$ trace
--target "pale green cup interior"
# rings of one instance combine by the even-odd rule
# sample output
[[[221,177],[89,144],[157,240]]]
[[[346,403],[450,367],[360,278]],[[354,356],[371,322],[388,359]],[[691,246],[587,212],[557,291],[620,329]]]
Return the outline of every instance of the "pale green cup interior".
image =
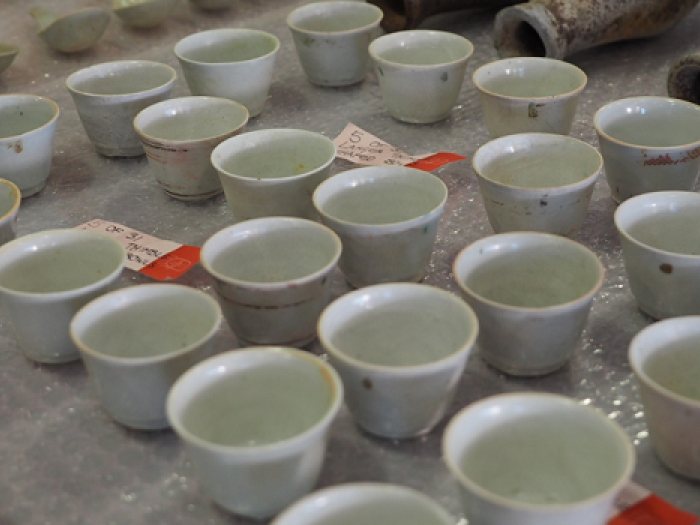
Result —
[[[204,40],[200,43],[184,43],[176,48],[177,53],[183,58],[194,62],[209,63],[230,63],[251,60],[268,55],[277,49],[278,43],[272,36],[259,33],[243,33],[237,35],[233,34]]]
[[[96,353],[117,358],[149,358],[186,349],[205,340],[219,322],[219,311],[206,301],[192,294],[184,294],[178,297],[170,295],[153,298],[144,297],[137,301],[128,301],[128,295],[124,297],[124,304],[110,304],[102,315],[92,314],[96,319],[82,329],[78,335],[85,346]]]
[[[560,95],[573,92],[582,88],[586,82],[586,77],[584,73],[574,66],[559,60],[549,59],[529,58],[527,59],[511,59],[497,61],[481,67],[474,74],[473,79],[478,88],[500,96],[520,98],[536,98]]]
[[[324,231],[307,228],[282,228],[260,231],[243,232],[213,255],[209,263],[212,270],[226,279],[242,282],[257,283],[277,283],[304,278],[321,271],[334,261],[338,254],[338,246],[334,237]]]
[[[69,87],[78,92],[94,95],[124,95],[138,93],[155,89],[170,83],[174,78],[174,71],[167,66],[155,63],[117,63],[115,64],[101,64],[81,71],[68,78]]]
[[[287,22],[295,28],[303,31],[318,32],[342,32],[361,28],[378,23],[382,13],[374,5],[357,2],[323,2],[316,4],[311,4],[302,7],[290,14]]]
[[[21,238],[5,245],[0,253],[0,287],[17,292],[40,294],[62,292],[82,288],[98,282],[107,277],[119,268],[123,262],[124,255],[119,245],[109,238],[105,239],[64,239],[51,245],[36,244],[34,250],[27,238]]]
[[[457,35],[426,31],[406,31],[383,36],[373,42],[370,47],[371,54],[380,59],[390,63],[411,66],[426,66],[444,64],[463,60],[472,55],[473,47],[469,41]]]
[[[334,157],[334,150],[332,144],[306,136],[285,135],[281,137],[272,137],[267,140],[262,140],[250,147],[244,146],[247,138],[243,136],[234,138],[242,145],[234,151],[222,152],[226,157],[221,160],[220,167],[223,171],[238,177],[257,179],[279,179],[300,176],[317,170],[328,164]]]
[[[0,97],[0,139],[7,138],[23,134],[32,131],[49,123],[57,114],[58,108],[48,101],[37,97],[25,96],[19,97],[7,96],[5,97]]]
[[[210,444],[239,448],[265,446],[288,440],[309,430],[323,420],[334,404],[335,396],[329,381],[323,374],[318,365],[297,358],[277,360],[270,359],[247,362],[243,358],[239,366],[218,377],[212,373],[213,380],[201,386],[183,406],[179,416],[182,427],[196,437]]]
[[[565,304],[579,299],[596,289],[601,277],[600,265],[594,256],[582,251],[586,249],[555,243],[538,245],[518,248],[512,247],[469,270],[468,274],[462,277],[465,288],[485,299],[505,306],[524,308],[545,308]]]

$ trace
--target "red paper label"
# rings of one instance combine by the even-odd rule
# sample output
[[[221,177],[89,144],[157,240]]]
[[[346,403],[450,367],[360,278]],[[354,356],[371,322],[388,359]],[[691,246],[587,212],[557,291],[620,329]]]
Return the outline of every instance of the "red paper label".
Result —
[[[652,494],[626,509],[608,521],[608,525],[695,525],[698,521],[698,517],[676,508],[664,500],[653,494]]]
[[[411,163],[405,165],[406,167],[410,167],[425,171],[432,171],[446,164],[467,158],[457,154],[446,152],[440,152],[435,154]]]
[[[183,274],[187,271],[199,261],[200,247],[184,245],[154,261],[140,270],[138,272],[160,281],[171,279],[175,279]]]

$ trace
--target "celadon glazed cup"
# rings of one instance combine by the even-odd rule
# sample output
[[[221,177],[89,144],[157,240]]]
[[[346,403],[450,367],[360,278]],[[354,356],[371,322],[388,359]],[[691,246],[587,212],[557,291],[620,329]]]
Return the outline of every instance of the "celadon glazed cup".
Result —
[[[700,457],[697,452],[700,448],[700,388],[697,376],[698,365],[700,361],[700,316],[684,316],[658,322],[644,328],[632,339],[629,349],[629,362],[635,375],[644,407],[644,414],[652,444],[658,456],[667,467],[676,473],[700,481]]]
[[[38,7],[30,10],[31,15],[39,25],[38,35],[51,49],[64,53],[73,53],[83,51],[93,46],[103,35],[111,19],[109,13],[104,9],[97,7],[88,7],[63,15],[58,15]]]
[[[106,234],[81,230],[63,229],[59,230],[49,230],[20,237],[0,247],[0,303],[5,317],[14,331],[19,348],[27,358],[42,363],[63,363],[79,359],[80,355],[69,334],[69,324],[74,314],[83,306],[93,299],[113,289],[121,275],[126,258],[126,251],[118,241]]]
[[[269,216],[287,216],[316,219],[317,214],[312,201],[312,194],[319,184],[329,177],[331,166],[336,154],[336,148],[332,140],[318,133],[295,129],[266,129],[241,134],[225,140],[212,151],[211,161],[219,174],[228,205],[236,221]]]
[[[2,74],[12,63],[19,52],[19,47],[13,44],[5,43],[0,43],[0,74]]]
[[[544,133],[524,133],[510,135],[493,140],[480,147],[473,156],[472,165],[477,176],[484,204],[490,224],[496,233],[515,231],[539,231],[574,237],[584,221],[594,187],[603,166],[602,157],[595,148],[579,140],[563,135]]]
[[[454,33],[430,30],[412,30],[393,33],[379,37],[370,44],[369,52],[374,62],[384,103],[389,113],[398,120],[418,124],[438,122],[449,116],[458,99],[461,90],[468,61],[473,52],[473,46],[470,41]]]
[[[234,101],[212,97],[183,97],[164,101],[148,107],[140,112],[134,119],[134,127],[140,137],[147,156],[150,169],[158,183],[166,193],[175,199],[193,201],[207,199],[223,192],[218,174],[211,162],[211,154],[214,148],[228,138],[242,132],[248,120],[248,112],[244,106]]]
[[[688,315],[700,315],[700,235],[693,226],[700,218],[700,194],[676,191],[672,192],[654,192],[630,198],[619,206],[614,215],[614,222],[619,234],[625,268],[631,290],[641,311],[656,319]]]
[[[687,101],[665,97],[649,97],[624,98],[601,107],[596,113],[593,122],[597,132],[601,152],[604,160],[605,174],[613,199],[618,202],[642,193],[671,190],[694,191],[700,170],[700,107]]]
[[[379,34],[379,24],[383,17],[383,11],[373,4],[353,1],[328,1],[307,4],[292,11],[287,18],[287,24],[291,31],[301,65],[311,83],[322,86],[342,86],[354,84],[364,80],[370,63],[368,46]]]
[[[141,28],[151,28],[160,25],[173,11],[180,0],[112,0],[112,11],[121,19],[124,24],[134,27]]]
[[[405,486],[383,483],[373,483],[365,482],[341,484],[314,492],[291,505],[273,520],[270,525],[333,525],[366,524],[437,525],[454,525],[456,521],[435,501],[421,492]]]
[[[322,359],[310,353],[287,348],[258,347],[223,353],[208,359],[188,370],[174,383],[167,400],[167,414],[173,428],[184,442],[187,454],[191,460],[203,491],[221,507],[237,514],[258,519],[269,518],[312,490],[317,482],[323,463],[329,429],[342,404],[343,388],[337,373]]]
[[[304,219],[285,217],[270,217],[246,221],[223,229],[205,242],[201,252],[201,264],[211,277],[225,317],[242,345],[279,345],[301,347],[311,342],[316,336],[316,324],[321,313],[331,299],[331,282],[341,251],[341,241],[331,230],[320,224]]]
[[[237,28],[224,28],[199,32],[184,38],[177,43],[174,50],[192,95],[212,96],[232,99],[246,106],[251,117],[258,116],[263,110],[271,86],[275,62],[280,46],[279,40],[272,34],[258,30]]]
[[[444,461],[459,486],[463,511],[470,524],[492,525],[605,525],[612,511],[614,499],[629,481],[634,470],[635,450],[629,438],[618,424],[596,409],[564,396],[545,393],[516,393],[491,396],[471,404],[459,412],[449,423],[443,436],[442,448]]]
[[[42,190],[46,184],[50,171],[53,154],[56,125],[60,110],[54,101],[40,96],[25,94],[0,95],[0,173],[2,177],[16,184],[24,198],[35,194]]]
[[[586,323],[593,299],[604,279],[604,268],[594,253],[584,246],[564,237],[540,232],[517,232],[493,235],[470,244],[459,253],[453,265],[453,273],[465,299],[478,315],[480,331],[477,344],[483,359],[502,372],[517,376],[530,376],[547,374],[563,366],[570,357]]]
[[[140,111],[147,107],[170,97],[176,74],[174,69],[167,65],[155,62],[140,60],[125,60],[99,64],[77,71],[68,77],[66,85],[72,97],[87,135],[98,153],[111,157],[130,157],[143,155],[144,151],[141,141],[134,128],[133,120]]]
[[[18,187],[10,181],[4,179],[0,179],[0,246],[16,238],[16,229],[17,217],[20,207],[21,197],[21,193]]]
[[[221,310],[215,299],[203,292],[183,285],[158,283],[128,287],[104,295],[90,302],[77,312],[70,324],[71,338],[79,350],[88,371],[92,386],[106,412],[119,423],[135,429],[152,430],[167,428],[169,424],[165,411],[165,401],[170,388],[180,375],[197,363],[213,355],[212,339],[221,324]]]
[[[429,432],[443,417],[453,397],[478,333],[478,321],[472,309],[455,295],[432,286],[410,283],[392,283],[367,287],[344,295],[332,302],[321,315],[318,326],[319,338],[328,355],[329,361],[342,378],[345,389],[347,406],[359,426],[370,433],[387,438],[410,438]]]
[[[472,79],[478,93],[486,125],[491,139],[516,133],[533,132],[553,133],[568,135],[571,129],[577,109],[579,97],[587,82],[587,76],[581,69],[569,63],[557,59],[533,57],[522,57],[498,60],[482,66],[473,73]]]
[[[228,9],[239,0],[189,0],[191,4],[195,5],[198,8],[203,10],[212,11]]]
[[[352,169],[333,176],[318,186],[313,195],[313,202],[324,224],[337,233],[344,245],[339,265],[348,282],[356,288],[373,284],[402,281],[417,282],[423,278],[430,259],[448,192],[444,183],[432,174],[411,168],[382,166]]]

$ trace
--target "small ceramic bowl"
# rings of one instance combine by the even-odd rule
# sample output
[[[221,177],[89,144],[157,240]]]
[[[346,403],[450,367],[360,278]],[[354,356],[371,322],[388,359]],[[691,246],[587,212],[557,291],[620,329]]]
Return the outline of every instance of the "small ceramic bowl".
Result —
[[[248,109],[250,117],[255,117],[263,111],[272,81],[275,62],[281,44],[276,36],[266,32],[252,29],[236,28],[224,28],[205,31],[193,34],[179,41],[174,49],[187,83],[192,95],[228,98],[243,104]]]
[[[358,288],[366,285],[397,281],[418,282],[423,278],[430,259],[440,220],[448,194],[447,187],[440,179],[424,171],[403,167],[380,166],[352,169],[333,176],[318,186],[313,196],[313,202],[321,217],[321,221],[339,235],[343,244],[340,267],[349,283]]]
[[[118,281],[126,260],[126,251],[118,241],[107,234],[75,229],[43,231],[18,238],[0,247],[0,305],[3,309],[5,319],[13,329],[20,349],[28,359],[43,363],[62,363],[79,359],[80,355],[69,335],[69,324],[74,314],[83,306],[95,298],[113,289]]]
[[[481,355],[488,363],[507,374],[519,376],[542,375],[558,369],[569,359],[585,325],[592,302],[604,279],[604,268],[594,253],[584,246],[564,237],[538,232],[517,232],[498,234],[481,239],[461,250],[454,263],[453,273],[465,299],[476,312],[480,327],[478,345]]]
[[[429,30],[412,30],[388,34],[376,39],[369,45],[369,53],[374,61],[384,103],[389,113],[398,120],[410,123],[430,123],[439,121],[448,117],[457,101],[461,90],[468,61],[473,52],[473,46],[470,41],[454,33]]]
[[[615,226],[619,232],[623,258],[630,288],[641,310],[656,319],[688,315],[700,315],[700,235],[692,225],[700,219],[700,196],[696,192],[654,192],[630,198],[619,206],[614,215]]]
[[[21,190],[23,199],[35,194],[43,189],[50,174],[57,120],[59,116],[59,106],[52,100],[31,94],[9,94],[0,96],[0,173],[4,178],[13,182]]]
[[[0,43],[0,74],[6,70],[12,63],[19,52],[19,47],[15,45],[11,44],[4,43]]]
[[[311,342],[316,336],[316,324],[319,316],[330,300],[332,279],[341,251],[341,241],[331,230],[320,224],[304,219],[285,217],[268,217],[241,222],[221,230],[204,243],[201,253],[201,264],[211,277],[226,319],[242,345],[267,344],[301,347]]]
[[[408,487],[382,483],[348,483],[317,491],[303,498],[286,509],[272,521],[270,525],[326,525],[369,524],[435,525],[453,525],[456,521],[436,502],[424,494]]]
[[[449,292],[430,286],[411,283],[391,283],[367,287],[344,295],[332,302],[323,312],[318,323],[319,338],[328,355],[329,361],[338,372],[344,383],[347,406],[359,426],[372,434],[393,439],[408,438],[427,433],[441,420],[455,392],[478,332],[478,322],[472,309],[463,301]]]
[[[179,0],[112,0],[112,11],[127,25],[140,28],[150,28],[155,27],[162,23],[172,12],[178,4]]]
[[[691,479],[700,480],[700,457],[697,453],[700,448],[700,394],[697,372],[700,361],[700,316],[684,316],[655,323],[643,329],[632,339],[629,349],[629,362],[639,385],[641,398],[644,406],[644,414],[652,444],[657,454],[664,464],[673,471]]]
[[[223,192],[218,173],[211,162],[211,154],[215,147],[225,140],[242,132],[248,120],[248,111],[244,106],[232,100],[213,97],[184,97],[159,102],[144,109],[134,118],[134,127],[141,139],[152,172],[157,182],[167,194],[176,199],[191,201],[206,199]]]
[[[605,174],[613,199],[619,203],[630,197],[649,192],[671,190],[694,191],[700,171],[700,107],[690,102],[664,97],[635,97],[612,102],[599,109],[594,116],[594,122],[602,155],[604,160]]]
[[[21,199],[21,191],[15,184],[8,180],[0,179],[0,245],[4,244],[16,238],[16,225]]]
[[[139,60],[125,60],[99,64],[77,71],[67,78],[66,85],[72,97],[87,135],[98,153],[112,157],[130,157],[143,155],[144,151],[140,138],[134,128],[134,118],[143,109],[153,104],[169,98],[176,78],[175,70],[169,66],[155,62]]]
[[[365,78],[370,61],[368,46],[379,33],[379,25],[384,13],[381,9],[369,3],[350,1],[329,1],[306,4],[292,11],[287,18],[287,24],[291,31],[299,59],[309,81],[314,84],[324,86],[341,86],[354,84],[360,82]]]
[[[548,58],[524,57],[499,60],[482,66],[475,71],[472,77],[473,83],[477,89],[484,117],[489,134],[492,139],[516,133],[532,132],[556,133],[568,136],[575,117],[579,97],[587,82],[587,77],[581,69],[564,61]]]
[[[195,364],[213,355],[212,339],[221,324],[221,311],[217,301],[204,292],[182,285],[158,283],[127,287],[104,295],[90,302],[77,312],[70,323],[70,334],[84,361],[94,390],[106,412],[118,422],[131,428],[146,430],[162,429],[169,426],[165,411],[165,400],[171,386],[180,375]]]
[[[316,484],[323,464],[329,429],[342,405],[343,387],[337,373],[322,359],[310,353],[287,348],[258,347],[227,352],[205,360],[184,373],[173,386],[167,398],[167,414],[173,428],[182,440],[204,492],[223,508],[240,515],[257,519],[269,518],[312,490]]]
[[[287,216],[316,219],[317,214],[312,201],[312,194],[319,184],[328,178],[337,149],[330,139],[318,133],[295,129],[266,129],[246,133],[226,139],[213,150],[211,160],[219,174],[228,205],[236,221],[269,216]]]
[[[563,135],[540,133],[523,133],[503,137],[493,140],[480,147],[473,156],[472,164],[478,179],[481,193],[490,224],[496,233],[512,231],[540,231],[574,237],[578,232],[585,217],[594,187],[603,166],[602,157],[595,148],[579,140]]]
[[[82,51],[91,47],[102,37],[111,18],[109,12],[102,8],[90,7],[60,17],[42,8],[33,8],[30,13],[39,25],[38,35],[53,49],[65,53],[72,53]]]
[[[471,404],[462,410],[450,421],[443,435],[442,454],[450,472],[459,485],[463,511],[470,524],[490,525],[605,525],[613,508],[614,499],[630,480],[635,464],[635,448],[621,427],[600,411],[563,396],[545,393],[515,393],[491,396]]]

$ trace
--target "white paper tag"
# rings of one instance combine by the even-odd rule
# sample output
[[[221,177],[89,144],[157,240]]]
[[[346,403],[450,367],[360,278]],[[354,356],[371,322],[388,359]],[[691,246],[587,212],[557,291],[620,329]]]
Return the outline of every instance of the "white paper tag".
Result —
[[[388,144],[353,124],[349,122],[339,136],[334,140],[337,150],[337,157],[362,165],[373,165],[402,166],[430,156],[431,153],[417,156],[411,156],[395,147]]]
[[[99,231],[108,234],[118,240],[126,250],[127,256],[125,267],[135,271],[138,271],[167,254],[183,246],[175,242],[162,240],[114,222],[96,219],[80,225],[76,229]]]

